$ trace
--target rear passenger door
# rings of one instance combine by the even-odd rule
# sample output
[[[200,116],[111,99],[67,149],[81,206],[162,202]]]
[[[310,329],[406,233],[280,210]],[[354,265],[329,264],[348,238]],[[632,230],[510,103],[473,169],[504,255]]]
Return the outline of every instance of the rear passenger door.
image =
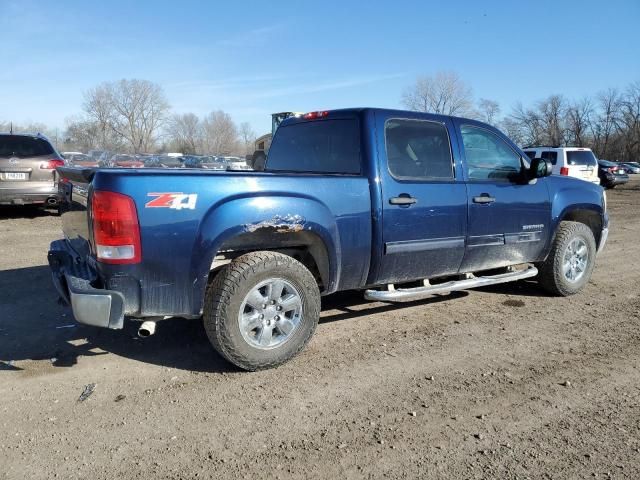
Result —
[[[468,227],[465,253],[460,272],[472,272],[539,260],[549,234],[550,204],[546,177],[530,183],[522,179],[522,158],[519,152],[497,132],[477,124],[465,124],[463,120],[456,119],[465,166],[468,201]]]
[[[379,170],[382,196],[382,242],[383,250],[376,283],[392,283],[457,273],[464,254],[467,203],[465,186],[454,160],[457,144],[455,137],[449,134],[453,127],[450,118],[420,114],[413,118],[394,117],[390,114],[376,113],[376,126],[378,137]]]

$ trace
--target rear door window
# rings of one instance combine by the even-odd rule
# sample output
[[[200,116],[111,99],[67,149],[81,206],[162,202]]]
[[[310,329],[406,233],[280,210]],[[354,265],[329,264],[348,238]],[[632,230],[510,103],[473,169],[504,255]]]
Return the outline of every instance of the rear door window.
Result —
[[[567,162],[569,165],[586,166],[597,166],[597,161],[592,151],[586,150],[582,151],[578,150],[576,151],[566,151],[567,158]]]
[[[356,119],[331,119],[289,124],[279,127],[269,151],[265,170],[270,171],[313,173],[358,174],[361,170],[360,163],[360,144],[358,123]]]
[[[446,127],[441,123],[430,121],[402,119],[393,119],[386,122],[385,127],[385,137],[388,168],[392,176],[398,179],[451,180],[454,176],[453,163],[448,133]]]
[[[18,135],[0,135],[0,157],[12,157],[23,158],[50,155],[54,153],[53,148],[48,141],[41,138]]]

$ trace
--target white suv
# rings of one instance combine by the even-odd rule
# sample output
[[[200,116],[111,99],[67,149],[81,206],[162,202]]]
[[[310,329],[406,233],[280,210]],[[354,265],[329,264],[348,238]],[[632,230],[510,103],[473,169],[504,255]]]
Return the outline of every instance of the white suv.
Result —
[[[596,184],[600,183],[598,172],[598,161],[594,154],[589,148],[569,147],[530,146],[522,149],[530,159],[539,158],[550,160],[553,165],[553,175],[559,175],[570,176],[591,182]]]

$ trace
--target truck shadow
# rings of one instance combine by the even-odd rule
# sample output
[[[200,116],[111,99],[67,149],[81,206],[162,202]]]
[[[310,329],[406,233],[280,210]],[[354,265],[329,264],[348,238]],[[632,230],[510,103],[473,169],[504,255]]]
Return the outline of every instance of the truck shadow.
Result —
[[[156,334],[144,340],[137,337],[138,322],[127,321],[123,330],[109,330],[80,325],[74,322],[70,308],[58,302],[57,294],[52,286],[48,266],[37,266],[28,268],[0,271],[0,291],[2,295],[0,302],[0,372],[36,369],[42,371],[42,364],[35,366],[25,360],[47,361],[52,367],[73,367],[84,357],[113,354],[132,360],[178,369],[202,372],[233,372],[239,370],[219,356],[210,345],[201,320],[191,320],[172,318],[158,322]],[[450,301],[466,297],[469,292],[455,292],[449,295],[436,296],[422,301],[400,304],[371,303],[364,300],[362,292],[348,291],[323,298],[323,309],[320,322],[326,323],[368,316],[416,305],[428,305],[443,301]],[[510,285],[492,288],[495,293],[513,293],[512,289],[527,288]],[[536,289],[535,294],[539,296],[541,292]]]
[[[22,219],[24,218],[31,219],[40,217],[55,216],[57,212],[52,209],[46,209],[42,207],[33,205],[15,206],[10,206],[2,205],[0,208],[0,218],[5,219]]]
[[[448,294],[434,296],[423,300],[401,303],[388,303],[372,302],[365,300],[361,291],[347,291],[338,293],[322,298],[322,311],[320,319],[320,324],[325,323],[350,319],[397,310],[403,308],[420,305],[427,306],[431,304],[463,298],[470,294],[465,291],[452,292]]]

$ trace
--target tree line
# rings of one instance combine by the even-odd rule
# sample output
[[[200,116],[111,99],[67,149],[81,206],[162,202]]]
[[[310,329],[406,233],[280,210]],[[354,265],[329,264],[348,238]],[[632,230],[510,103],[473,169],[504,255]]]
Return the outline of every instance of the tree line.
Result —
[[[411,110],[474,118],[498,127],[520,146],[535,145],[579,146],[592,148],[599,158],[621,161],[640,161],[640,81],[636,81],[623,88],[610,88],[590,96],[575,99],[559,94],[553,94],[539,100],[528,106],[518,102],[507,115],[501,116],[501,108],[497,101],[481,98],[475,102],[472,89],[457,73],[448,71],[429,76],[419,76],[414,84],[406,88],[401,99],[404,106]]]
[[[94,149],[133,153],[149,153],[173,151],[188,154],[246,155],[253,152],[255,134],[248,123],[236,124],[229,114],[220,110],[213,111],[201,118],[192,113],[172,114],[170,106],[162,89],[159,85],[147,80],[125,79],[115,82],[105,82],[85,92],[83,96],[82,112],[66,120],[66,128],[61,133],[41,124],[15,125],[13,131],[40,132],[55,140],[58,150],[87,152]],[[6,122],[0,122],[0,131],[7,131],[12,127]]]
[[[599,158],[623,161],[640,161],[640,80],[621,88],[610,88],[590,96],[574,99],[558,94],[552,94],[527,106],[518,103],[504,116],[498,102],[485,98],[474,99],[472,88],[456,72],[444,71],[431,76],[421,76],[403,92],[400,103],[411,110],[474,118],[496,126],[521,146],[535,145],[579,146],[592,148]],[[256,136],[248,122],[236,124],[230,114],[217,109],[201,117],[191,113],[173,114],[161,86],[147,80],[124,79],[116,82],[105,82],[83,93],[82,113],[67,119],[64,131],[53,130],[42,124],[14,125],[13,131],[42,132],[55,141],[57,149],[86,151],[96,149],[134,153],[148,153],[160,151],[177,151],[187,154],[251,154]],[[0,131],[9,131],[9,122],[0,122]]]

